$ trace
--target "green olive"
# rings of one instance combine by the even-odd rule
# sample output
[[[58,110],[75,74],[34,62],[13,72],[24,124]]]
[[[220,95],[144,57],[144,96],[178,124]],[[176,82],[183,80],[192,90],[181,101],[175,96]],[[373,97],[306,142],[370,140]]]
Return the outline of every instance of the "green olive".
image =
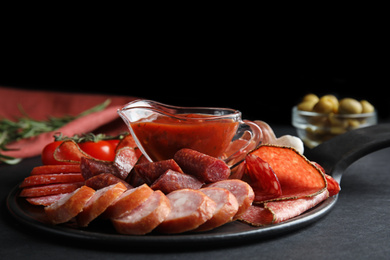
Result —
[[[333,108],[334,108],[333,102],[325,98],[326,99],[321,98],[315,105],[313,108],[313,110],[314,112],[327,114],[333,112]]]
[[[317,102],[313,100],[307,100],[309,101],[304,101],[299,104],[298,104],[297,108],[299,109],[297,110],[306,111],[312,111],[314,106]]]
[[[314,94],[310,93],[310,94],[305,95],[302,100],[302,103],[306,101],[310,101],[314,103],[317,103],[319,100],[318,96]]]
[[[360,102],[352,98],[343,98],[339,103],[339,113],[342,114],[357,114],[362,113],[363,109],[363,108]]]
[[[330,101],[331,103],[332,101],[333,107],[332,112],[335,113],[339,112],[338,111],[339,103],[338,99],[333,95],[329,94],[327,95],[325,95],[320,98],[323,99]]]
[[[361,100],[360,103],[362,106],[362,113],[370,113],[374,112],[375,109],[373,105],[366,100]]]

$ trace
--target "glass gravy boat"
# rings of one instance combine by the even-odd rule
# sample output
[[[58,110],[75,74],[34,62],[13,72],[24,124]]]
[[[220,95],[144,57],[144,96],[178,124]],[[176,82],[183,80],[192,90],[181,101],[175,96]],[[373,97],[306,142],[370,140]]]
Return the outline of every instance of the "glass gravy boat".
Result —
[[[231,166],[239,162],[243,159],[247,152],[255,148],[260,144],[262,137],[261,129],[254,123],[241,119],[241,112],[237,110],[225,108],[195,107],[180,107],[168,105],[149,100],[140,99],[127,104],[122,108],[117,111],[127,125],[140,150],[149,161],[157,161],[171,159],[177,151],[183,148],[189,148],[221,159]]]

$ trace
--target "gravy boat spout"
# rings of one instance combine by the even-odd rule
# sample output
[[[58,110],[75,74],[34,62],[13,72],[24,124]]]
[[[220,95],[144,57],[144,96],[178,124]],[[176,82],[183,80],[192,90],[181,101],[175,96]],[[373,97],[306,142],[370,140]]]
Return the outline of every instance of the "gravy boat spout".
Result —
[[[162,104],[154,101],[141,99],[129,103],[117,112],[127,125],[140,150],[149,161],[158,161],[171,159],[177,151],[183,148],[189,148],[224,160],[230,165],[237,163],[245,154],[259,145],[262,137],[261,129],[255,124],[249,121],[243,121],[241,118],[241,112],[237,110],[226,108],[196,107],[180,107]]]

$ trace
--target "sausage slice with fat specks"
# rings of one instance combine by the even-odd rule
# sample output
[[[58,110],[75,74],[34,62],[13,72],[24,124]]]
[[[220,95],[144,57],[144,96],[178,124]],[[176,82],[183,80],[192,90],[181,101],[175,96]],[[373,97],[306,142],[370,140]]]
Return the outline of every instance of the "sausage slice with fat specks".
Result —
[[[147,234],[157,227],[168,215],[170,213],[171,209],[170,203],[167,197],[160,191],[154,191],[152,195],[144,202],[136,208],[131,211],[127,214],[119,218],[115,218],[111,219],[114,226],[117,231],[122,234],[141,235]]]
[[[228,179],[230,180],[225,180],[210,184],[208,187],[217,187],[226,189],[230,191],[236,198],[239,205],[239,208],[236,214],[233,219],[233,220],[237,219],[241,215],[251,206],[255,196],[254,197],[254,192],[251,186],[247,183],[243,181],[236,179]]]
[[[185,173],[190,174],[196,177],[201,181],[208,183],[216,182],[227,179],[231,173],[229,168],[227,164],[223,161],[219,159],[199,152],[191,149],[183,148],[175,153],[174,159],[182,169]]]
[[[147,200],[153,193],[153,191],[146,183],[138,187],[128,190],[122,194],[119,198],[110,205],[103,214],[103,218],[119,218],[124,215],[130,212],[137,207]]]
[[[198,227],[213,217],[216,207],[216,203],[199,190],[186,189],[182,189],[172,192],[167,195],[171,205],[171,210],[167,218],[156,228],[159,232],[171,234],[184,232],[196,229]]]
[[[96,218],[106,210],[108,206],[110,206],[121,194],[127,190],[127,189],[122,183],[118,183],[96,191],[92,198],[88,201],[82,210],[77,216],[76,219],[79,226],[84,227],[88,226],[89,223]]]
[[[53,224],[58,224],[67,222],[80,213],[83,209],[85,205],[91,198],[96,191],[91,188],[86,186],[82,186],[73,192],[62,198],[57,201],[49,206],[44,208],[46,215],[49,221]]]
[[[225,224],[233,220],[233,218],[237,212],[239,206],[236,197],[229,191],[225,189],[214,187],[201,188],[200,191],[213,200],[216,204],[216,209],[213,215],[213,217],[198,227],[195,231],[207,231],[215,228]]]

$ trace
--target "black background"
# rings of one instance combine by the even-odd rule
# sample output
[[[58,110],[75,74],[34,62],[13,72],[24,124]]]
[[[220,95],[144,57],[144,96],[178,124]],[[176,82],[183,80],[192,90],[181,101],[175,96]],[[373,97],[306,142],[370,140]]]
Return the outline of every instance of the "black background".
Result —
[[[290,124],[292,107],[307,93],[324,94],[335,94],[338,98],[349,97],[368,100],[378,109],[380,120],[385,121],[390,118],[390,108],[388,104],[389,70],[386,44],[384,34],[375,24],[351,23],[329,27],[325,24],[308,26],[309,22],[294,24],[284,23],[279,26],[235,24],[214,24],[199,26],[195,23],[185,24],[179,27],[172,20],[170,25],[155,23],[148,27],[129,26],[126,30],[109,27],[80,27],[73,31],[64,25],[54,30],[30,28],[3,38],[1,52],[0,85],[23,88],[136,96],[174,105],[228,107],[240,110],[246,119],[261,119],[273,124]]]

